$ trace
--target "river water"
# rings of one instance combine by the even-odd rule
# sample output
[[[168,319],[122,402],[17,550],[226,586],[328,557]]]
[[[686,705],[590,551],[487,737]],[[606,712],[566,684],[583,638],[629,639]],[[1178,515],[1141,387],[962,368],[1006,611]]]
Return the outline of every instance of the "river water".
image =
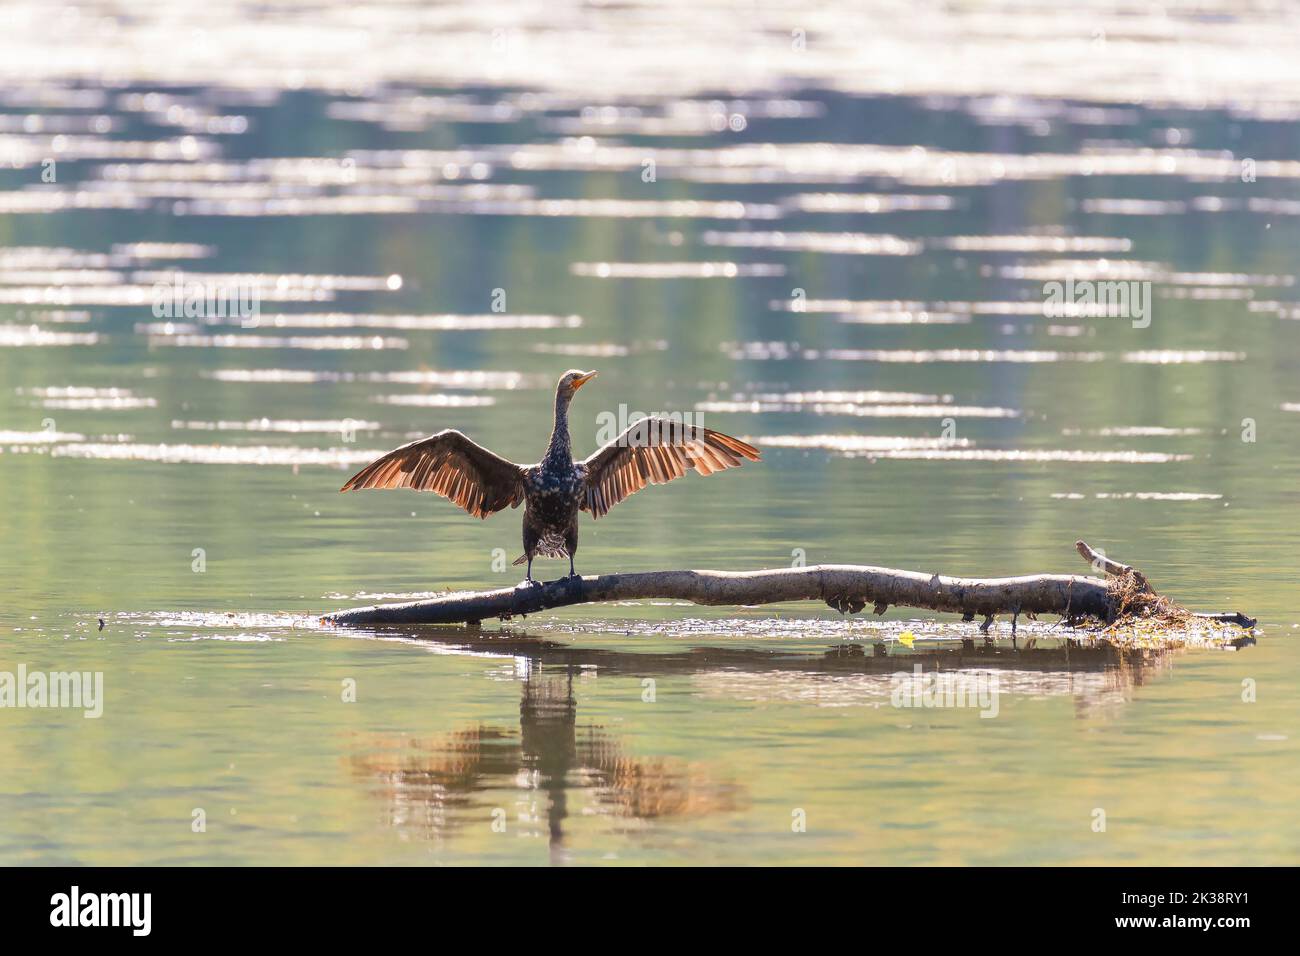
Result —
[[[0,671],[101,673],[101,716],[73,708],[0,707],[0,863],[905,863],[1296,863],[1300,849],[1295,563],[1300,423],[1296,18],[1286,12],[1047,4],[829,4],[816,10],[715,0],[697,4],[207,4],[177,11],[146,3],[6,4],[0,64]],[[536,460],[549,432],[553,382],[570,366],[600,370],[573,405],[575,450],[637,413],[682,413],[762,447],[762,463],[644,491],[581,530],[580,572],[862,563],[971,576],[1082,571],[1076,537],[1144,569],[1158,588],[1192,607],[1258,616],[1257,643],[1164,651],[1064,649],[1062,625],[1022,623],[1023,643],[985,651],[973,624],[898,609],[848,618],[811,604],[722,610],[661,602],[569,609],[473,630],[339,632],[317,622],[330,609],[517,581],[519,512],[472,521],[439,497],[402,491],[336,494],[346,476],[391,446],[451,426],[518,462]],[[896,707],[896,677],[914,662],[996,682],[996,707]]]

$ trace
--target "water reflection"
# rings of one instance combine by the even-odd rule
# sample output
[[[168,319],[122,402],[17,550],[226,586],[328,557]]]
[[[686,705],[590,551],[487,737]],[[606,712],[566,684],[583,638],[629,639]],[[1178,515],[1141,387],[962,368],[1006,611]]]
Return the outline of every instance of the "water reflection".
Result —
[[[372,736],[359,741],[362,749],[349,759],[355,777],[373,784],[373,792],[384,802],[388,826],[436,840],[477,825],[502,833],[546,834],[553,863],[565,862],[566,823],[574,813],[599,812],[622,820],[639,822],[731,812],[744,807],[747,790],[735,781],[715,775],[707,767],[664,756],[644,757],[632,754],[619,736],[597,725],[580,723],[573,679],[577,667],[570,665],[548,669],[539,656],[525,659],[518,728],[480,724],[434,738],[415,739]],[[514,792],[513,813],[492,804],[491,793],[503,790]]]
[[[861,639],[805,649],[786,641],[768,646],[729,646],[723,643],[693,646],[677,651],[628,651],[568,642],[513,629],[488,632],[474,627],[376,628],[361,632],[362,637],[420,645],[439,652],[516,660],[524,675],[525,711],[529,706],[530,684],[542,671],[567,673],[565,701],[572,700],[572,674],[617,678],[688,677],[697,692],[767,702],[798,700],[816,706],[888,705],[895,674],[912,673],[918,664],[925,673],[998,673],[1000,692],[1026,696],[1072,696],[1084,712],[1097,705],[1123,699],[1168,669],[1185,648],[1119,640],[1032,623],[1020,625],[1018,643],[988,636],[960,636],[957,625],[918,625],[910,647],[898,642],[899,626],[893,625],[879,640]],[[1254,636],[1235,631],[1199,642],[1197,647],[1233,650],[1255,644]],[[817,634],[817,622],[792,621],[780,633],[787,639],[794,630],[809,638]],[[576,629],[589,638],[600,636],[603,625],[582,625]],[[737,628],[719,627],[720,631],[737,636]],[[754,635],[763,631],[762,622],[755,622]]]
[[[896,644],[838,643],[820,648],[697,646],[675,651],[627,651],[568,643],[514,629],[488,633],[476,628],[379,628],[360,636],[423,646],[436,652],[512,659],[520,697],[518,727],[481,723],[428,739],[375,734],[357,739],[350,770],[383,803],[385,823],[405,834],[438,841],[477,827],[499,833],[547,839],[552,863],[567,863],[566,838],[575,815],[601,814],[639,831],[659,821],[731,814],[748,809],[747,786],[705,763],[636,753],[624,738],[604,726],[583,721],[574,678],[615,680],[684,679],[698,698],[803,706],[877,708],[885,721],[909,714],[893,699],[901,676],[951,675],[992,680],[993,694],[1025,699],[1070,698],[1076,721],[1115,716],[1147,685],[1170,675],[1178,650],[1066,637],[1045,626],[1021,628],[1029,637],[1018,646],[968,638],[908,649]],[[1229,647],[1247,647],[1254,639],[1241,635]]]

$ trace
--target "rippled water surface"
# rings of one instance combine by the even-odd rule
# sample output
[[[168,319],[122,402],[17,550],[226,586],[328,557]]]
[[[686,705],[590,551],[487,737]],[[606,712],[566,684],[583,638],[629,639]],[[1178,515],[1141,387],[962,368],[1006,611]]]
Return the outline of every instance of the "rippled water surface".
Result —
[[[840,3],[805,12],[776,4],[205,4],[164,15],[154,3],[6,4],[0,53],[0,670],[103,672],[104,712],[0,707],[0,863],[1295,863],[1300,856],[1296,612],[1300,196],[1295,14],[1081,5]],[[848,619],[812,604],[714,611],[668,601],[569,609],[475,630],[340,632],[317,622],[330,609],[515,582],[519,512],[471,521],[443,499],[406,492],[336,494],[349,473],[395,445],[449,426],[518,461],[535,461],[547,439],[555,378],[572,365],[601,371],[574,403],[574,446],[585,456],[610,420],[683,411],[765,449],[760,465],[646,490],[582,531],[581,572],[863,563],[973,576],[1082,571],[1076,537],[1144,569],[1159,589],[1200,610],[1241,610],[1260,619],[1253,646],[1121,651],[1064,645],[1065,628],[1044,620],[987,650],[973,624],[897,610]],[[893,707],[892,675],[919,660],[946,673],[998,675],[998,710]],[[1145,319],[1087,302],[1047,303],[1049,284],[1149,283]]]

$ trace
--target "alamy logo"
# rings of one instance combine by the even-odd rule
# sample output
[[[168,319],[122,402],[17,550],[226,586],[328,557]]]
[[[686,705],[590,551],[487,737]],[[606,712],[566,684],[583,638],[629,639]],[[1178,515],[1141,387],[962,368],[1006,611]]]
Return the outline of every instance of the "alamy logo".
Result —
[[[20,664],[16,672],[0,671],[0,708],[71,708],[84,710],[83,717],[96,720],[103,714],[103,672],[29,672],[25,664]]]
[[[1145,329],[1151,324],[1151,281],[1110,281],[1078,280],[1071,277],[1063,281],[1048,281],[1043,286],[1043,315],[1049,318],[1062,318],[1095,316],[1131,319],[1133,328]]]
[[[617,412],[604,411],[597,415],[598,430],[596,440],[599,447],[616,440],[622,445],[630,447],[671,446],[684,444],[688,439],[695,437],[695,429],[703,427],[703,413],[695,412],[658,413],[648,416],[638,411],[629,411],[627,404],[619,404]]]
[[[77,885],[73,885],[69,893],[56,893],[51,898],[50,925],[56,927],[131,927],[134,936],[149,936],[151,929],[151,893],[82,893]]]
[[[981,718],[996,718],[999,712],[999,676],[992,671],[926,672],[918,662],[911,673],[899,671],[892,676],[891,705],[900,708],[978,708]]]
[[[238,318],[243,328],[257,328],[260,318],[260,289],[253,278],[243,281],[236,277],[230,281],[216,280],[201,280],[183,277],[181,273],[175,273],[171,282],[154,283],[152,311],[155,317],[161,319],[200,318]]]

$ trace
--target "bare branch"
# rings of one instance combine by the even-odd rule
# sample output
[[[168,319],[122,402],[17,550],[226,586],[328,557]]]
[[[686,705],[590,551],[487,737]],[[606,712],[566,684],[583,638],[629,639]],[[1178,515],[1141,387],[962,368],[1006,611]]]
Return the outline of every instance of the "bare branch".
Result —
[[[842,613],[857,613],[869,607],[877,614],[894,605],[961,614],[965,620],[983,616],[986,628],[995,615],[1057,614],[1072,621],[1087,618],[1110,623],[1126,605],[1120,603],[1121,593],[1105,578],[1049,574],[987,579],[949,577],[931,573],[852,565],[820,565],[744,572],[697,570],[659,571],[566,578],[544,584],[451,594],[428,600],[339,611],[323,619],[337,625],[478,623],[491,618],[507,619],[554,608],[596,602],[664,598],[703,604],[746,606],[817,599]],[[1086,558],[1100,560],[1109,574],[1135,576],[1146,590],[1146,579],[1135,570],[1105,558],[1080,541],[1076,547]],[[1249,618],[1241,615],[1215,618],[1245,625]],[[1132,592],[1121,592],[1125,601],[1132,601]]]

